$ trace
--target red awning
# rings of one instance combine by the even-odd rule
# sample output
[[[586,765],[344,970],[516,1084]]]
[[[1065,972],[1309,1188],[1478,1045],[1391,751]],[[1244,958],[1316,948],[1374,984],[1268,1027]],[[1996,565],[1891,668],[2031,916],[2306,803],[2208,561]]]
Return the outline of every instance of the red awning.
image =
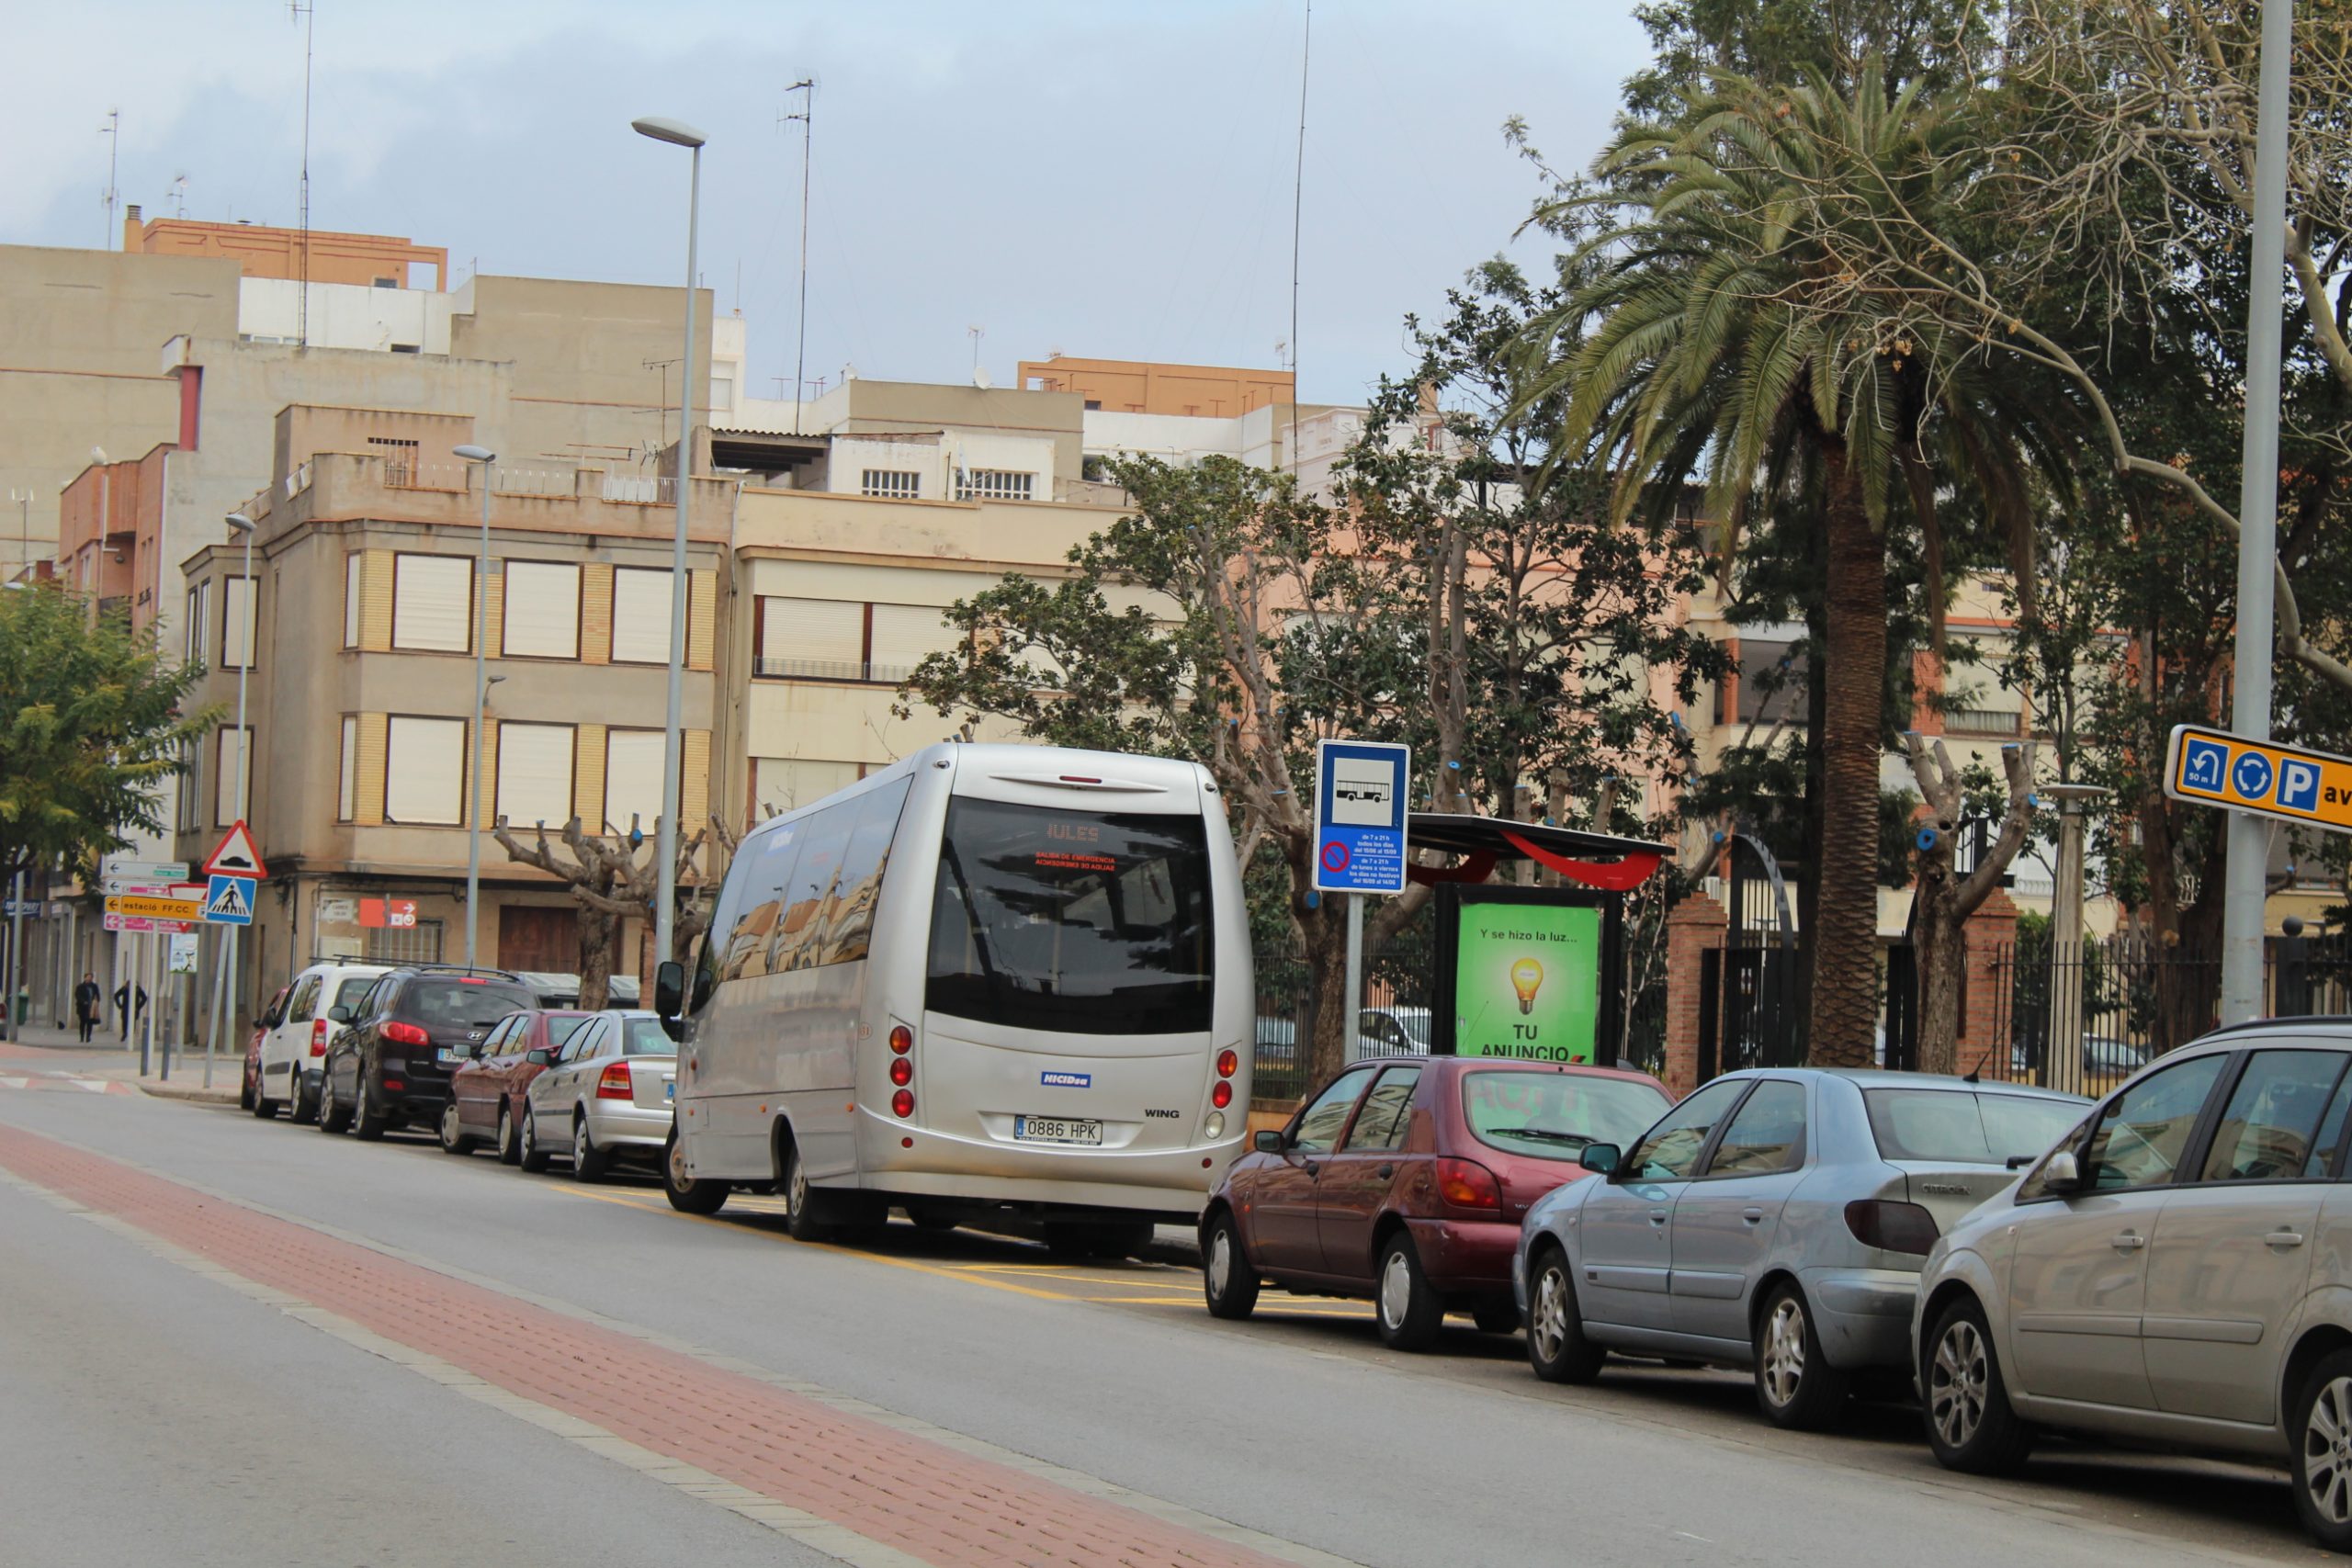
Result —
[[[1666,844],[1576,829],[1469,815],[1415,812],[1408,817],[1408,848],[1436,851],[1462,857],[1458,864],[1444,868],[1408,865],[1408,877],[1422,884],[1485,882],[1500,863],[1531,860],[1571,880],[1607,891],[1627,891],[1644,882],[1673,851]]]

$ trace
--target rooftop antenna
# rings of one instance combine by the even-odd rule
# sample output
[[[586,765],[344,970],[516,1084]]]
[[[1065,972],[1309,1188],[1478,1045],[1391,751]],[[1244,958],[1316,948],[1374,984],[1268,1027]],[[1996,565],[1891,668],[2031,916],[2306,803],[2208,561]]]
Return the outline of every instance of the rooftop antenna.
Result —
[[[185,197],[189,178],[185,173],[175,174],[171,183],[170,197],[175,204],[175,218],[185,218]]]
[[[1291,297],[1291,369],[1293,378],[1290,450],[1294,479],[1299,471],[1298,426],[1299,397],[1297,377],[1298,308],[1302,221],[1304,142],[1306,122],[1309,52],[1311,45],[1311,0],[1304,0],[1305,24],[1302,39],[1300,114],[1295,172],[1293,273]]]
[[[813,101],[816,84],[814,76],[798,81],[785,89],[786,94],[801,93],[800,109],[780,115],[778,124],[798,121],[803,127],[803,182],[800,220],[798,298],[795,387],[805,386],[805,364],[808,230],[811,151],[813,140]],[[801,434],[801,396],[795,394],[794,434]]]
[[[978,324],[967,325],[967,335],[971,336],[973,346],[972,371],[973,379],[976,386],[986,387],[980,364],[981,344],[985,334],[985,327]]]
[[[310,152],[314,23],[314,5],[302,0],[288,0],[289,19],[300,21],[305,30],[304,85],[300,194],[300,252],[298,265],[300,295],[298,316],[298,340],[300,347],[308,347],[307,322],[311,263],[311,201]]]
[[[107,249],[115,249],[119,243],[119,232],[116,227],[115,217],[119,196],[117,175],[119,164],[119,137],[120,111],[118,107],[107,112],[107,125],[98,128],[98,133],[108,136],[110,141],[108,182],[101,198],[106,210],[107,235],[105,244]]]

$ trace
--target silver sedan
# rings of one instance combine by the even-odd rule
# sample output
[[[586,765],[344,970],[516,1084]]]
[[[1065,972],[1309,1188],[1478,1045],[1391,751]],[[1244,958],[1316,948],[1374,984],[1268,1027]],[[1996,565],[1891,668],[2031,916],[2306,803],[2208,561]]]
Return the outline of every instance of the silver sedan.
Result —
[[[672,1129],[676,1048],[652,1011],[613,1010],[594,1014],[567,1037],[556,1056],[529,1084],[520,1134],[520,1167],[531,1172],[545,1169],[551,1156],[568,1146],[573,1178],[587,1182],[604,1176],[617,1157],[658,1160]]]
[[[1684,1099],[1626,1152],[1606,1145],[1588,1147],[1582,1163],[1606,1179],[1573,1182],[1535,1203],[1525,1219],[1514,1263],[1514,1287],[1526,1320],[1532,1367],[1547,1381],[1589,1382],[1611,1352],[1752,1369],[1763,1414],[1782,1427],[1820,1427],[1840,1413],[1856,1372],[1907,1371],[1919,1267],[1942,1229],[2017,1180],[2017,1167],[2039,1156],[2080,1119],[2086,1100],[2043,1090],[1910,1073],[1762,1068],[1720,1077]]]

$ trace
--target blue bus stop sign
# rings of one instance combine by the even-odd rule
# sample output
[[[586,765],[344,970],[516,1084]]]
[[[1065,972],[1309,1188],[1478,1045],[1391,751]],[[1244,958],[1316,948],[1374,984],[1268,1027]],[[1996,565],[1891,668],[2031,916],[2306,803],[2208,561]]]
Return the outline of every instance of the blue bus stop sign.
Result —
[[[1326,739],[1318,742],[1314,836],[1316,850],[1313,886],[1324,892],[1396,894],[1405,891],[1410,749],[1402,744]]]

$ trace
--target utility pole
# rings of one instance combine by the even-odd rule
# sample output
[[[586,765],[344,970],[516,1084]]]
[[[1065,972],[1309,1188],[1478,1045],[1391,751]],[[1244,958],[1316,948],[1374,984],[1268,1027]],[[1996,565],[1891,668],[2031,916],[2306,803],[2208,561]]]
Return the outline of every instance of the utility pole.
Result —
[[[797,92],[804,94],[801,109],[780,116],[779,124],[797,121],[804,126],[803,185],[800,217],[797,329],[795,383],[796,389],[805,385],[808,223],[812,136],[814,77],[797,82],[786,89],[786,94]],[[800,394],[796,390],[794,434],[803,434]]]
[[[99,133],[109,137],[109,168],[108,182],[103,197],[107,216],[107,235],[105,248],[111,250],[119,247],[120,242],[116,224],[116,213],[119,198],[118,176],[119,162],[119,137],[120,112],[118,108],[107,111],[107,125],[99,128]]]
[[[2265,0],[2262,10],[2254,211],[2252,223],[2234,660],[2231,729],[2248,739],[2267,740],[2270,735],[2274,638],[2273,597],[2280,394],[2288,97],[2293,12],[2291,0]],[[2220,1008],[2224,1025],[2261,1016],[2268,830],[2264,819],[2250,813],[2232,812],[2228,817]]]

